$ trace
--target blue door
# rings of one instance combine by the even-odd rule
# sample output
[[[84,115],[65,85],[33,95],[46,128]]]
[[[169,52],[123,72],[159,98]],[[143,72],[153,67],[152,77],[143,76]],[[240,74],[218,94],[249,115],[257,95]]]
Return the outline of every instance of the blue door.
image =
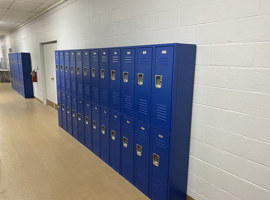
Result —
[[[70,72],[70,62],[69,51],[66,51],[64,52],[65,56],[65,70],[64,68],[65,72],[65,90],[67,95],[71,95],[71,87]]]
[[[92,103],[92,140],[93,138],[92,148],[94,153],[99,156],[100,154],[100,143],[99,126],[99,105],[97,104]]]
[[[121,111],[122,113],[133,117],[134,115],[134,87],[135,59],[135,49],[131,48],[123,48],[121,51],[121,78]]]
[[[137,51],[137,60],[135,72],[135,114],[136,118],[146,123],[150,123],[150,119],[151,97],[151,82],[152,58],[153,54],[152,53],[152,48],[138,48]]]
[[[134,185],[139,189],[145,194],[148,195],[149,175],[149,144],[150,146],[149,140],[150,130],[148,125],[140,121],[136,120],[134,128]]]
[[[61,86],[60,88],[62,92],[65,92],[65,77],[64,62],[64,52],[62,51],[60,51],[59,61],[60,63],[60,74]]]
[[[100,83],[100,105],[109,107],[109,79],[110,81],[109,72],[109,61],[108,57],[109,57],[108,53],[108,49],[101,49],[103,50],[99,50],[100,71],[99,73]]]
[[[83,93],[84,99],[85,101],[89,102],[91,101],[90,84],[90,54],[89,50],[84,50],[83,53],[83,65],[82,63],[83,69],[83,85],[84,95]]]
[[[105,161],[108,165],[109,163],[109,150],[110,152],[109,145],[110,140],[109,127],[109,108],[104,106],[102,106],[100,110],[100,155],[101,159]]]
[[[66,114],[67,118],[66,116],[67,120],[67,132],[72,135],[72,107],[71,105],[72,99],[70,95],[66,95]]]
[[[62,110],[62,126],[64,127],[61,127],[65,130],[67,130],[67,126],[66,113],[66,103],[65,92],[62,92],[62,96],[61,100],[62,104],[61,108]]]
[[[78,123],[77,121],[78,125],[78,132],[79,140],[83,145],[85,140],[84,135],[84,125],[85,123],[84,118],[85,120],[84,113],[84,103],[83,101],[78,99],[77,102],[77,115]]]
[[[170,119],[171,121],[170,112],[171,108],[172,82],[173,61],[174,47],[157,47],[156,50],[155,66],[153,67],[152,74],[152,101],[151,122],[153,126],[158,128],[163,129],[168,131],[170,127]]]
[[[79,137],[78,134],[78,127],[77,120],[78,122],[77,117],[77,101],[76,97],[73,97],[72,102],[72,119],[73,125],[72,123],[73,129],[73,134],[72,132],[73,137],[77,139],[77,141]]]
[[[98,50],[92,50],[90,51],[91,69],[91,92],[92,102],[95,103],[99,104],[99,63],[98,54]]]
[[[110,54],[109,57],[110,77],[110,81],[109,85],[110,89],[110,108],[116,111],[119,111],[120,113],[120,76],[121,71],[120,64],[120,49],[110,49],[109,54]]]
[[[75,71],[76,67],[75,68],[76,64],[75,62],[76,60],[75,51],[70,51],[70,69],[71,85],[71,95],[72,97],[76,97],[77,96],[76,87],[77,89],[76,82],[76,75]]]
[[[80,50],[76,51],[76,79],[77,83],[76,81],[77,91],[77,97],[79,100],[83,100],[83,81],[82,64],[82,51],[78,51]]]
[[[58,107],[58,123],[60,127],[63,127],[62,122],[62,104],[61,99],[62,95],[60,91],[58,91],[57,94],[57,99],[58,103],[57,101]]]
[[[57,91],[60,91],[61,89],[61,85],[60,74],[60,70],[59,55],[59,51],[55,51],[55,65],[56,73],[56,77]],[[15,70],[15,67],[13,67],[13,70]],[[15,64],[11,65],[14,66],[14,65]]]
[[[120,113],[116,111],[112,110],[110,110],[110,149],[110,163],[111,167],[115,169],[119,174],[120,172]]]
[[[129,117],[125,115],[122,115],[121,120],[121,138],[120,142],[121,146],[121,171],[123,176],[132,183],[133,181],[133,153],[134,147],[133,149],[134,144],[133,143],[134,141],[133,136],[134,122],[133,118]]]
[[[89,101],[85,101],[85,106],[84,104],[85,112],[85,146],[89,149],[91,150],[92,148],[92,128],[91,124],[92,126],[91,113],[91,103]]]

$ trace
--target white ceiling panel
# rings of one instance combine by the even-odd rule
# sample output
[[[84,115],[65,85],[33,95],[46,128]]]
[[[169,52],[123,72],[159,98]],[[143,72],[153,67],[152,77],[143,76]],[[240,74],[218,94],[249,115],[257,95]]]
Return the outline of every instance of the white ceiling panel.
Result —
[[[15,0],[0,0],[0,8],[9,8],[10,6],[14,1]]]

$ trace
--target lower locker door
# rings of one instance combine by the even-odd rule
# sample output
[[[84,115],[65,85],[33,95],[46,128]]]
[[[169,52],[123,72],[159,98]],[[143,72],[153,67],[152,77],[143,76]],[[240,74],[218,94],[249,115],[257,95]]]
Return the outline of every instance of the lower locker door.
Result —
[[[61,92],[57,92],[57,99],[58,103],[57,101],[58,107],[58,123],[61,128],[62,126],[62,110],[61,106],[62,108],[61,97]]]
[[[89,102],[85,102],[85,117],[84,121],[85,127],[85,146],[89,149],[91,150],[92,148],[92,136],[91,121],[92,123],[91,116],[91,104]]]
[[[78,132],[79,140],[83,145],[85,140],[84,133],[84,117],[85,119],[84,114],[84,102],[81,100],[76,101],[78,102],[77,106],[78,105],[77,109],[78,108],[77,118],[78,122]]]
[[[74,138],[78,139],[79,137],[78,138],[78,133],[77,118],[77,99],[75,98],[73,98],[72,103],[72,122],[73,130],[72,134]]]
[[[111,167],[115,169],[119,174],[120,172],[120,113],[116,111],[112,110],[110,110],[110,149],[110,163]]]
[[[66,103],[65,94],[66,93],[62,92],[62,100],[61,98],[62,102],[62,107],[61,105],[62,113],[62,126],[64,127],[61,127],[65,130],[67,130],[67,126],[66,115]]]
[[[169,133],[158,130],[152,130],[151,134],[152,138],[152,144],[150,153],[151,167],[151,180],[150,184],[151,192],[151,196],[152,200],[166,200],[168,196],[167,194],[168,192],[168,179],[169,157]]]
[[[133,129],[134,123],[133,118],[123,115],[121,118],[121,138],[120,142],[121,146],[121,172],[124,177],[131,182],[133,182]]]
[[[72,135],[72,113],[71,100],[72,102],[71,96],[66,96],[66,108],[67,124],[67,132]]]
[[[99,126],[99,108],[98,104],[92,104],[92,132],[93,144],[92,148],[94,153],[99,156],[100,154],[100,143]]]
[[[150,145],[149,141],[149,137],[150,133],[149,126],[138,121],[135,122],[134,135],[134,184],[137,188],[141,190],[144,194],[148,195],[149,194],[148,190],[149,180],[149,145]]]
[[[110,140],[109,129],[109,109],[106,107],[101,107],[100,112],[100,138],[101,142],[100,143],[100,155],[101,159],[105,161],[105,162],[109,164],[109,144]]]

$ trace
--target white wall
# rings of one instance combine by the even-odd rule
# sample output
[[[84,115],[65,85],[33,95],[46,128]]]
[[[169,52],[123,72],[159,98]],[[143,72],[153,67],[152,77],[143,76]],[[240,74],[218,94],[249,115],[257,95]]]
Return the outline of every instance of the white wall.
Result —
[[[3,39],[7,49],[12,46],[13,51],[31,51],[33,67],[40,66],[40,42],[58,40],[58,49],[87,48],[132,45],[175,42],[184,43],[194,43],[198,44],[195,84],[190,156],[188,188],[188,194],[196,199],[227,200],[245,199],[250,200],[265,200],[270,199],[270,25],[270,0],[139,0],[79,0],[74,2],[70,1],[60,6]],[[35,96],[42,99],[42,85],[40,81],[35,88]]]

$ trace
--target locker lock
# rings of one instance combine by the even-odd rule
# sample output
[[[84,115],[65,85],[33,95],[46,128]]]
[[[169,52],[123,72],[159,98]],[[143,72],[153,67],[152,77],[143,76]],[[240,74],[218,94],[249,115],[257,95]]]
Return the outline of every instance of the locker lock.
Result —
[[[79,122],[81,119],[81,115],[82,114],[78,113],[78,118]]]
[[[76,68],[77,74],[78,76],[80,73],[80,68],[78,67]]]
[[[68,66],[66,64],[65,68],[65,72],[68,72]]]
[[[138,73],[138,85],[143,85],[143,78],[144,74],[142,73]]]
[[[84,76],[87,76],[87,68],[85,66],[83,72],[84,70]]]
[[[72,116],[75,117],[75,110],[72,110]]]
[[[60,70],[62,71],[63,70],[63,66],[61,64],[60,66]]]
[[[126,149],[128,145],[128,138],[124,137],[123,138],[123,145]]]
[[[162,75],[155,75],[155,87],[157,88],[161,88],[162,86]]]
[[[70,108],[68,106],[67,108],[67,114],[71,113],[70,112]]]
[[[138,156],[142,156],[142,146],[138,144],[136,146],[136,151]]]
[[[154,164],[157,168],[159,165],[159,155],[158,155],[154,153],[153,154],[153,166]]]
[[[64,107],[65,107],[63,103],[62,106],[62,110],[64,111],[65,110]]]
[[[71,69],[71,73],[75,72],[74,71],[74,67],[72,66],[69,68]]]
[[[92,77],[95,77],[95,68],[92,68]]]
[[[105,126],[103,124],[101,127],[101,133],[104,134],[105,134]]]
[[[111,70],[111,80],[115,80],[115,70]]]
[[[128,72],[123,72],[123,82],[126,83],[128,82]]]
[[[111,136],[112,140],[115,140],[116,134],[117,133],[113,130],[111,130]]]
[[[85,122],[86,126],[88,123],[88,118],[89,117],[85,116]]]
[[[93,120],[93,129],[96,129],[96,122],[97,121]]]
[[[100,71],[100,78],[103,79],[104,79],[105,75],[105,71],[106,70],[102,69]]]

